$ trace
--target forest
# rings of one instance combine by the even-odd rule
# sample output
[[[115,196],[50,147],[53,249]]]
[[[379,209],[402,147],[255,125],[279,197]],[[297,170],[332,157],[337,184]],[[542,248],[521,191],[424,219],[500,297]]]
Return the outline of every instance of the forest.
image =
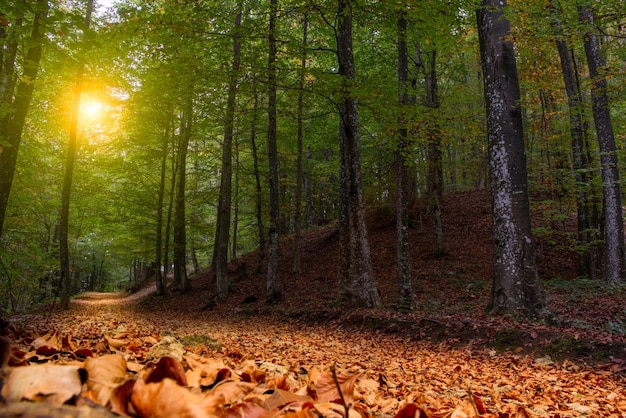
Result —
[[[623,0],[457,0],[435,1],[311,0],[4,0],[0,6],[0,416],[34,416],[44,410],[60,416],[351,416],[445,417],[626,416],[626,322],[626,260],[622,195],[626,133],[626,17]]]

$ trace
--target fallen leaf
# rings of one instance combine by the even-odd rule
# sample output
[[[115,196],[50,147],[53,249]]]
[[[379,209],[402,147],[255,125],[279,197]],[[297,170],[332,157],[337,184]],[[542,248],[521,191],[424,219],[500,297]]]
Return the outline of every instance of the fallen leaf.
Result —
[[[64,365],[44,364],[16,368],[12,370],[2,389],[2,395],[7,403],[13,403],[25,400],[36,402],[44,402],[59,405],[80,394],[87,374],[83,368],[73,365]]]
[[[84,366],[88,373],[87,387],[95,394],[97,403],[105,406],[110,399],[112,391],[126,380],[126,362],[121,355],[116,354],[114,355],[107,355],[95,358],[89,358],[84,362]]]
[[[180,386],[172,379],[167,378],[157,383],[146,383],[140,379],[135,382],[130,399],[133,406],[140,417],[163,418],[175,417],[198,418],[209,418],[221,402],[220,398],[212,396],[203,398]]]

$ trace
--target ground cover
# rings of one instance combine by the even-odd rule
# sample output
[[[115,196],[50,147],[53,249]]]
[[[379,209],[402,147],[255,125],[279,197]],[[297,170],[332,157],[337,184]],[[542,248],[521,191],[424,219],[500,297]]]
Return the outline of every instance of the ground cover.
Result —
[[[446,194],[444,222],[448,254],[435,258],[431,224],[425,211],[417,211],[411,236],[413,269],[419,308],[411,312],[398,312],[395,306],[395,258],[393,213],[386,208],[371,208],[369,227],[375,273],[384,305],[381,309],[346,311],[334,305],[333,292],[337,269],[337,230],[332,224],[307,233],[303,242],[302,274],[291,273],[292,240],[283,239],[281,277],[285,298],[279,305],[264,304],[264,274],[254,274],[256,253],[239,258],[232,266],[233,292],[227,301],[211,303],[215,290],[206,271],[192,276],[193,292],[172,291],[168,297],[155,297],[151,283],[135,295],[86,294],[74,300],[68,312],[42,312],[10,318],[1,331],[14,342],[10,367],[4,367],[3,404],[0,416],[19,413],[34,414],[70,400],[79,406],[63,406],[51,416],[105,416],[113,411],[132,416],[439,416],[524,417],[626,416],[626,371],[624,288],[607,289],[596,281],[577,279],[573,254],[546,238],[539,251],[539,266],[556,320],[554,324],[517,323],[508,318],[489,316],[485,311],[489,296],[491,255],[489,201],[485,192]],[[36,369],[35,376],[15,380],[16,369]],[[45,403],[12,402],[23,397],[49,401]],[[89,378],[82,384],[80,368],[87,369]],[[49,365],[63,365],[62,369],[37,369]],[[45,374],[53,376],[42,383],[37,378]]]

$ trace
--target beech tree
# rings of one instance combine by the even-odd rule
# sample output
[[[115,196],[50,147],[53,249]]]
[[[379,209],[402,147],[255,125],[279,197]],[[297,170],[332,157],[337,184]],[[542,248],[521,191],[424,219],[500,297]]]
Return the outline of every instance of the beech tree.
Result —
[[[581,22],[585,24],[586,31],[584,41],[584,47],[592,85],[591,91],[593,116],[599,144],[603,191],[605,265],[603,274],[604,280],[610,283],[618,283],[624,278],[624,231],[620,180],[617,151],[608,100],[605,61],[602,54],[600,40],[594,28],[594,14],[591,4],[583,4],[578,6],[578,11]]]
[[[506,2],[501,0],[483,0],[477,14],[487,118],[487,131],[491,176],[494,247],[494,276],[490,308],[492,312],[503,312],[518,316],[541,319],[546,319],[550,317],[543,288],[538,275],[531,230],[523,131],[520,103],[520,92],[513,44],[507,37],[510,31],[510,25],[504,14]]]
[[[340,247],[339,288],[338,302],[345,305],[371,307],[379,305],[380,297],[375,286],[370,256],[370,251],[365,220],[365,207],[361,179],[361,157],[359,125],[358,102],[352,91],[356,76],[353,52],[352,21],[354,1],[346,0],[338,0],[336,38],[339,75],[342,79],[341,92],[338,103],[340,123],[339,130],[340,152],[340,194],[339,225]]]
[[[0,158],[0,237],[2,235],[9,198],[13,182],[20,144],[33,93],[38,76],[46,29],[45,21],[49,11],[49,3],[45,0],[38,0],[31,5],[27,5],[21,1],[14,4],[7,4],[0,7],[0,18],[5,22],[0,25],[0,98],[0,145],[1,149]],[[21,42],[19,34],[26,18],[24,11],[32,8],[32,27],[29,42]],[[18,51],[24,58],[22,62],[18,63]],[[9,20],[9,16],[21,16],[14,20]],[[30,45],[25,51],[21,45]]]

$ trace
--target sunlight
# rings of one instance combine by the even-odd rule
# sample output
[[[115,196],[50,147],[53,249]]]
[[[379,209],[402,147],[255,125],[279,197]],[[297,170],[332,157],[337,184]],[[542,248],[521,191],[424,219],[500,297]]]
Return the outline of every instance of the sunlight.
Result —
[[[92,98],[83,98],[81,101],[81,113],[86,122],[95,122],[102,117],[104,106],[99,100]]]

